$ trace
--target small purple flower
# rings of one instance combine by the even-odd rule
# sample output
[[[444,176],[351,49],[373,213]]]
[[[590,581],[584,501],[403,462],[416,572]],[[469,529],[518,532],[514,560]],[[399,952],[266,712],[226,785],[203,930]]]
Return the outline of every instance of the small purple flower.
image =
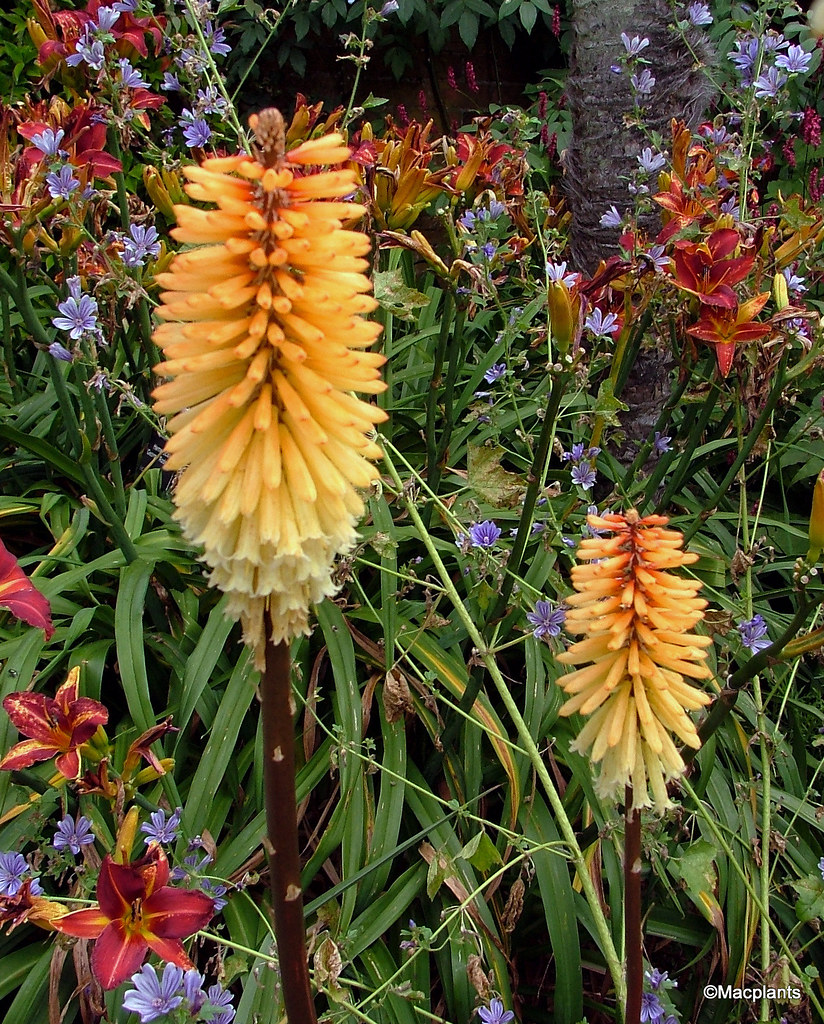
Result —
[[[594,458],[601,452],[601,448],[596,446],[586,448],[584,442],[574,442],[569,452],[564,452],[561,457],[563,461],[572,461],[576,463],[585,458],[590,459]]]
[[[207,994],[209,1003],[215,1008],[222,1011],[219,1015],[211,1018],[212,1022],[220,1019],[227,1024],[235,1017],[235,1012],[231,1005],[232,999],[231,993],[222,989],[220,985],[214,985],[209,987]]]
[[[476,215],[472,210],[468,210],[458,219],[458,223],[463,227],[470,231],[474,229],[477,219]]]
[[[514,1012],[510,1010],[505,1010],[503,1002],[500,999],[494,998],[490,1002],[488,1007],[480,1007],[477,1012],[483,1024],[509,1024],[514,1018]]]
[[[197,93],[197,104],[200,110],[206,114],[221,114],[226,111],[227,102],[215,86],[209,85],[205,90],[199,89]]]
[[[221,884],[214,884],[208,879],[203,879],[200,884],[203,891],[212,898],[214,906],[215,913],[220,912],[227,904],[227,900],[222,898],[228,891],[226,886]]]
[[[559,635],[567,613],[562,606],[554,606],[549,602],[538,600],[534,612],[528,612],[526,616],[528,621],[534,626],[533,635],[537,640],[547,636],[554,637]]]
[[[399,5],[398,0],[387,0],[379,13],[382,17],[386,17],[390,14],[397,12],[399,9]]]
[[[584,324],[585,328],[592,332],[595,337],[610,340],[613,336],[618,326],[618,318],[616,314],[609,312],[605,316],[597,306],[592,311],[586,318]]]
[[[76,856],[80,853],[80,846],[94,844],[95,838],[92,829],[91,821],[82,815],[75,821],[70,815],[66,815],[58,824],[53,843],[54,848],[58,850],[64,850],[68,847],[72,854]]]
[[[29,871],[29,865],[25,858],[20,853],[12,852],[2,852],[0,856],[0,896],[15,896],[22,886],[26,875]]]
[[[665,165],[666,161],[663,155],[659,153],[653,153],[651,147],[645,147],[637,158],[640,168],[649,174],[653,173]]]
[[[568,288],[572,287],[577,281],[580,275],[576,272],[567,273],[567,265],[566,261],[557,264],[547,260],[546,267],[546,272],[549,281],[555,283],[561,282]]]
[[[640,1016],[640,1021],[644,1024],[660,1024],[664,1015],[664,1008],[658,996],[653,992],[646,992],[642,994],[642,1002]]]
[[[103,32],[107,32],[113,28],[120,16],[121,12],[114,7],[105,6],[98,9],[96,17],[96,22],[97,30]]]
[[[803,74],[809,71],[809,67],[812,59],[812,53],[808,53],[801,45],[791,45],[785,54],[780,54],[775,61],[776,66],[784,70],[790,74]]]
[[[183,994],[184,998],[189,1005],[189,1011],[192,1016],[196,1016],[207,1001],[207,992],[203,989],[204,977],[195,968],[185,971],[183,979]]]
[[[722,202],[720,208],[723,213],[731,215],[735,221],[740,220],[740,205],[737,203],[735,195],[731,195],[728,199]]]
[[[631,75],[630,81],[634,92],[642,96],[650,94],[655,86],[656,80],[649,70],[645,68],[640,73]]]
[[[169,844],[176,841],[179,835],[179,826],[183,808],[177,808],[168,818],[162,809],[150,814],[151,822],[144,822],[139,828],[145,835],[144,841],[147,845],[152,842],[163,844]]]
[[[74,358],[72,352],[68,350],[61,344],[55,340],[49,347],[48,351],[53,357],[61,361],[72,362]]]
[[[207,21],[204,27],[204,36],[210,51],[215,55],[227,55],[231,52],[231,48],[225,41],[225,32],[221,27],[215,28],[211,21]]]
[[[637,35],[631,38],[626,32],[621,32],[621,39],[627,54],[631,58],[637,58],[643,50],[651,44],[647,37],[642,38]]]
[[[571,474],[572,483],[586,490],[591,489],[597,478],[597,472],[587,463],[581,463],[573,467]]]
[[[741,622],[737,627],[741,637],[742,645],[751,652],[756,653],[769,647],[771,643],[767,635],[768,629],[766,622],[760,614],[756,614],[752,619]]]
[[[751,72],[757,58],[759,49],[758,39],[752,37],[736,41],[736,49],[728,51],[727,55],[742,76],[742,83],[746,85],[751,83]]]
[[[139,0],[117,0],[117,2],[112,6],[121,13],[129,13],[133,12],[137,9]]]
[[[67,299],[58,305],[58,311],[62,316],[52,318],[52,324],[59,329],[69,332],[69,337],[73,340],[77,340],[82,337],[84,333],[99,331],[99,326],[97,320],[98,307],[96,301],[88,295],[82,295],[78,300],[73,294]]]
[[[506,213],[506,207],[503,202],[495,198],[490,200],[488,208],[488,214],[489,218],[495,220],[502,215]]]
[[[687,16],[692,25],[697,26],[703,26],[713,24],[713,17],[707,5],[701,2],[694,2],[689,4],[687,11]]]
[[[30,141],[33,145],[47,156],[57,156],[60,152],[59,148],[65,134],[62,128],[55,129],[47,128],[41,132],[37,133],[32,136]]]
[[[824,881],[824,856],[818,861],[818,868]]]
[[[779,91],[787,83],[787,75],[783,74],[778,67],[770,67],[756,79],[754,84],[756,98],[765,99],[773,99],[777,97]]]
[[[202,147],[206,145],[210,139],[212,134],[211,129],[205,120],[201,118],[196,118],[183,127],[183,137],[186,142],[191,148]]]
[[[93,70],[101,71],[105,58],[105,52],[102,42],[92,38],[88,29],[78,39],[76,43],[75,52],[66,58],[66,63],[70,66],[76,66],[83,62],[87,63]]]
[[[662,454],[671,450],[671,444],[672,438],[666,435],[662,435],[660,431],[655,431],[652,448],[657,454]]]
[[[495,257],[496,249],[494,242],[488,241],[481,247],[481,251],[484,257],[487,261],[491,261]]]
[[[788,48],[788,42],[782,34],[770,29],[763,38],[762,42],[764,53],[767,54]]]
[[[495,364],[484,373],[484,380],[490,384],[494,383],[504,377],[507,371],[507,366],[505,362],[501,363]]]
[[[805,278],[796,275],[791,268],[788,267],[783,270],[783,274],[787,282],[788,290],[801,293],[807,290],[805,283]]]
[[[147,88],[149,84],[142,77],[139,71],[136,70],[127,58],[120,58],[118,62],[121,78],[121,83],[124,88]]]
[[[149,256],[154,257],[158,256],[160,249],[159,235],[153,226],[132,225],[129,230],[129,235],[123,238],[123,252],[121,256],[122,262],[129,268],[141,267]]]
[[[645,971],[645,976],[653,990],[658,991],[663,983],[668,981],[668,972],[660,972],[656,967],[650,971]]]
[[[57,173],[51,172],[46,176],[45,181],[49,192],[53,199],[61,198],[67,200],[69,200],[73,192],[80,186],[80,182],[73,176],[73,171],[72,166],[68,164],[64,164]]]
[[[492,520],[488,520],[481,523],[471,526],[469,530],[469,537],[471,545],[474,547],[492,548],[501,536],[502,531]]]
[[[652,262],[653,266],[656,270],[667,270],[670,265],[670,257],[666,256],[663,245],[653,245],[644,255]]]
[[[617,209],[615,205],[611,205],[611,207],[604,213],[600,219],[600,226],[608,228],[616,228],[621,226],[623,218]]]
[[[183,980],[184,971],[173,963],[167,963],[163,970],[162,976],[158,978],[155,968],[145,963],[141,969],[130,977],[135,989],[126,992],[123,1001],[123,1009],[140,1014],[141,1024],[147,1024],[169,1013],[182,1004],[183,996],[179,994]]]
[[[177,75],[174,73],[166,71],[164,74],[160,88],[164,91],[181,91],[181,84]]]

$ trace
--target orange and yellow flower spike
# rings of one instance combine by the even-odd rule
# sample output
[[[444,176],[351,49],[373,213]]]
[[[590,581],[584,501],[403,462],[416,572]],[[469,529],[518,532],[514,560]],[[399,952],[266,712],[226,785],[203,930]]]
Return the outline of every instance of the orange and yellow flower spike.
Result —
[[[672,575],[670,570],[693,563],[699,556],[682,550],[683,535],[667,528],[668,518],[655,515],[640,518],[632,508],[624,514],[588,515],[589,527],[604,534],[582,540],[577,553],[581,562],[572,569],[572,582],[577,593],[567,600],[566,630],[586,636],[556,658],[563,664],[582,666],[558,681],[569,697],[559,712],[566,717],[576,712],[590,716],[571,748],[601,765],[596,791],[606,799],[622,799],[626,786],[632,786],[633,809],[653,805],[661,813],[669,806],[666,783],[682,774],[685,766],[673,738],[696,750],[701,744],[689,713],[709,704],[711,697],[684,679],[710,679],[712,674],[704,663],[712,639],[689,632],[701,619],[707,602],[697,596],[701,582]]]
[[[168,273],[156,275],[161,288],[160,325],[153,336],[166,357],[155,372],[169,379],[154,390],[155,411],[169,417],[168,468],[181,472],[175,491],[176,515],[188,540],[203,547],[213,584],[229,595],[228,614],[242,621],[245,640],[254,648],[258,667],[263,665],[265,611],[272,617],[274,643],[308,631],[308,606],[335,592],[330,573],[336,556],[350,550],[356,541],[355,524],[365,509],[361,494],[379,475],[371,461],[382,453],[368,435],[387,414],[348,392],[378,393],[385,388],[378,371],[385,357],[369,350],[382,327],[362,317],[377,307],[366,274],[370,241],[364,234],[343,228],[341,223],[363,215],[366,208],[347,199],[357,183],[354,169],[312,170],[346,162],[351,153],[338,132],[307,141],[286,152],[282,116],[271,108],[249,119],[257,141],[254,154],[211,158],[186,170],[188,196],[211,207],[176,206],[175,238],[190,245],[176,256]]]

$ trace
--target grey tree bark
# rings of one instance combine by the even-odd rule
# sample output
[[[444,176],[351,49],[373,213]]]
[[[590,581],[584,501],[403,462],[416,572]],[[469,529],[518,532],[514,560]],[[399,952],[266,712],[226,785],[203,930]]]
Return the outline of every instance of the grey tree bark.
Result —
[[[642,52],[656,81],[651,94],[644,99],[646,125],[668,140],[671,117],[683,119],[690,125],[699,123],[712,94],[711,85],[680,36],[669,28],[675,18],[668,0],[574,0],[573,32],[574,40],[567,94],[573,125],[572,140],[565,157],[565,183],[573,219],[571,245],[574,267],[592,272],[600,260],[616,250],[616,230],[601,228],[599,219],[613,203],[622,213],[631,203],[623,175],[629,176],[637,166],[636,158],[645,143],[641,132],[625,123],[635,110],[627,73],[617,74],[610,69],[625,52],[620,33],[649,38],[651,44]],[[689,42],[695,47],[706,47],[700,31]],[[697,51],[702,60],[707,60],[708,53],[703,49]]]

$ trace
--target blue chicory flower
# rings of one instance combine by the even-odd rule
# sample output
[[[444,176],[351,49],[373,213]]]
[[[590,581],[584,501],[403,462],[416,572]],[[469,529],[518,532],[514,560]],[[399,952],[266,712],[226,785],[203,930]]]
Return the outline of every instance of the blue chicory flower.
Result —
[[[479,1008],[477,1012],[483,1024],[509,1024],[514,1018],[514,1012],[510,1010],[505,1010],[503,1002],[500,999],[494,998],[489,1003],[488,1007],[484,1006]]]
[[[144,964],[141,970],[130,977],[135,989],[126,992],[122,1004],[124,1009],[139,1014],[141,1024],[147,1024],[171,1012],[183,1003],[183,997],[180,993],[184,973],[181,968],[171,963],[166,963],[162,975],[159,979],[155,968],[149,964]]]
[[[74,856],[79,855],[81,846],[93,844],[95,839],[92,829],[92,824],[90,820],[82,815],[75,821],[70,815],[66,815],[58,824],[53,843],[54,848],[58,850],[64,850],[68,848]]]
[[[504,377],[507,371],[507,366],[505,362],[501,362],[503,363],[495,364],[484,373],[484,380],[490,384],[494,383]]]
[[[492,520],[488,520],[481,523],[471,526],[469,530],[469,539],[473,547],[477,547],[492,548],[501,536],[502,531]]]
[[[612,313],[603,314],[600,308],[595,307],[592,311],[586,318],[584,324],[585,328],[592,332],[596,338],[603,338],[607,340],[611,339],[618,325],[618,318],[616,314]]]
[[[786,54],[781,54],[776,57],[775,65],[780,68],[791,74],[803,74],[809,71],[810,64],[812,59],[812,53],[805,51],[803,47],[799,45],[790,45]]]
[[[79,299],[72,293],[68,298],[57,307],[61,316],[52,318],[52,324],[59,329],[69,332],[69,337],[73,340],[77,340],[82,337],[84,333],[100,331],[97,319],[98,307],[96,301],[88,295],[81,295]]]
[[[29,141],[46,156],[57,156],[60,152],[59,147],[65,135],[64,129],[60,128],[54,130],[50,128],[46,128],[41,132],[34,134]]]
[[[642,38],[636,34],[631,39],[627,33],[621,32],[621,39],[627,54],[631,58],[637,58],[643,50],[650,45],[650,40],[646,37]]]
[[[154,257],[158,256],[160,251],[160,244],[158,232],[153,226],[132,225],[129,230],[129,235],[123,237],[123,252],[121,256],[122,261],[126,266],[131,268],[143,266],[149,256]]]
[[[670,436],[664,435],[659,431],[654,431],[653,450],[660,455],[671,450],[671,446],[670,443],[672,439]]]
[[[766,71],[759,75],[754,84],[756,98],[765,99],[775,99],[781,89],[787,82],[787,75],[783,74],[778,67],[770,67]]]
[[[611,205],[609,209],[602,215],[599,222],[601,227],[613,228],[620,227],[623,219],[615,205]]]
[[[528,621],[534,626],[533,635],[536,639],[541,639],[546,636],[554,637],[559,635],[567,613],[562,606],[554,606],[549,602],[540,600],[536,602],[535,612],[528,612],[526,616]]]
[[[767,635],[769,629],[761,614],[756,614],[752,619],[741,622],[737,627],[741,637],[742,645],[752,653],[756,653],[769,647],[771,643]]]
[[[179,826],[183,808],[177,807],[174,812],[167,817],[166,812],[161,809],[150,814],[150,822],[144,822],[139,828],[145,835],[144,841],[147,845],[152,842],[163,844],[169,844],[175,842],[179,835]]]
[[[572,483],[583,488],[585,490],[591,489],[597,478],[597,472],[587,463],[581,463],[573,467],[571,474]]]
[[[658,170],[665,165],[666,161],[663,155],[659,153],[653,153],[651,147],[645,147],[637,158],[638,163],[641,169],[651,174]]]
[[[643,69],[640,73],[636,73],[631,76],[630,81],[634,92],[641,96],[648,95],[652,92],[656,82],[655,78],[648,69]]]
[[[74,177],[72,166],[68,164],[64,164],[58,172],[52,172],[46,175],[45,181],[49,192],[53,199],[61,199],[69,200],[73,192],[80,186],[80,182]]]
[[[201,147],[205,146],[210,140],[212,133],[211,129],[205,120],[201,118],[195,118],[183,127],[183,137],[187,144],[192,148]]]
[[[704,3],[700,2],[694,2],[689,4],[687,11],[687,16],[692,25],[697,26],[703,26],[713,24],[713,17],[708,6]]]

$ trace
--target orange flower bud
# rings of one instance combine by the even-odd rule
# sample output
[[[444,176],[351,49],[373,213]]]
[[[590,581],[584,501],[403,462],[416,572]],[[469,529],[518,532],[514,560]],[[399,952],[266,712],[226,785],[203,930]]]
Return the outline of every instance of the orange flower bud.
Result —
[[[824,547],[824,469],[819,474],[814,486],[811,515],[809,526],[809,548],[806,561],[813,564],[820,560],[821,552]]]

